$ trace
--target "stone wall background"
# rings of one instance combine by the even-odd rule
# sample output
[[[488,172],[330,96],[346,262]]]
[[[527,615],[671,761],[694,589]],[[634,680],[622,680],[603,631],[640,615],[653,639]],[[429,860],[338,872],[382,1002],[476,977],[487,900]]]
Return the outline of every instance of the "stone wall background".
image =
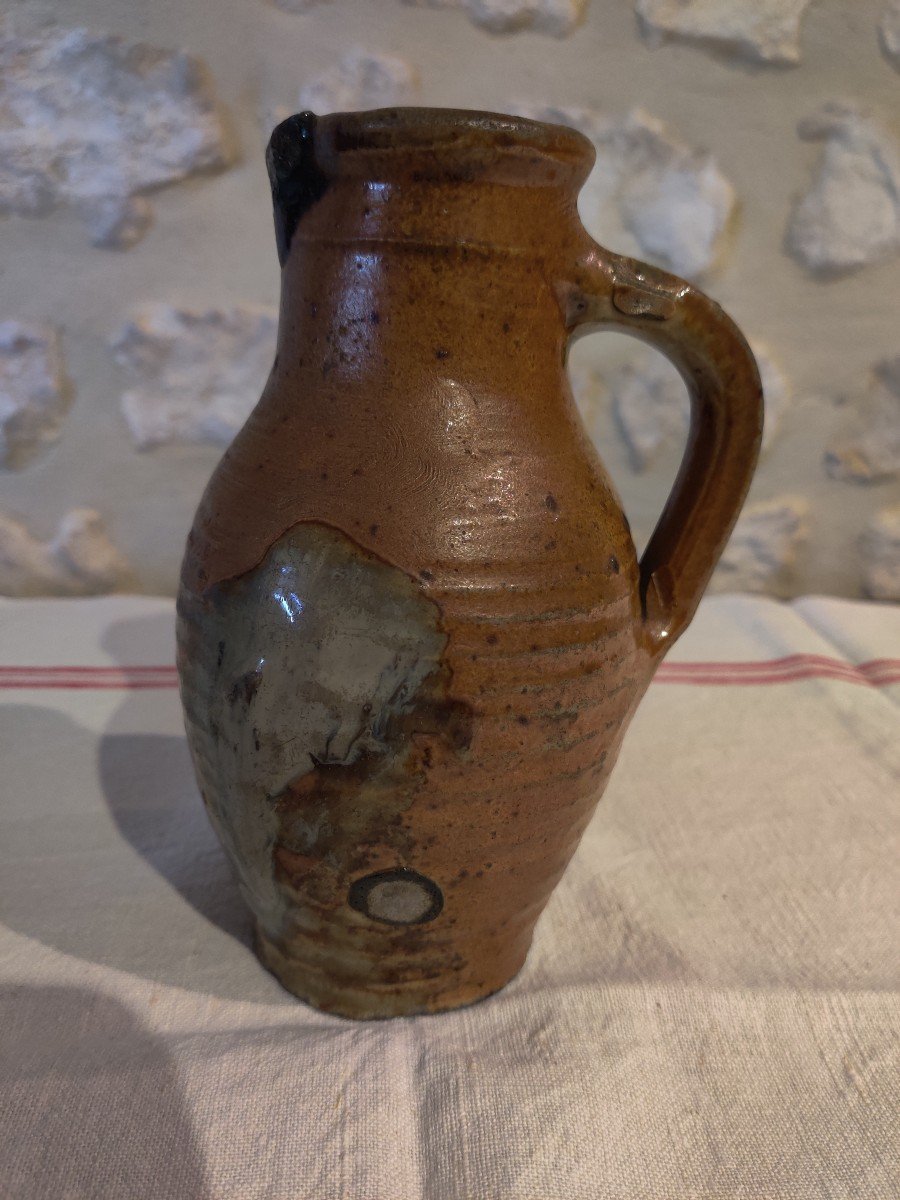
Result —
[[[514,111],[572,123],[594,137],[600,159],[580,202],[584,220],[597,240],[693,277],[731,312],[757,349],[766,376],[769,418],[764,461],[715,585],[788,595],[805,592],[900,598],[900,3],[896,0],[294,0],[69,1],[65,6],[12,0],[0,33],[0,593],[81,594],[124,588],[171,593],[191,516],[209,472],[259,394],[272,354],[278,275],[263,154],[270,125],[286,112],[415,103]],[[674,478],[684,434],[684,388],[664,361],[620,335],[597,336],[575,346],[570,367],[580,404],[642,544]]]

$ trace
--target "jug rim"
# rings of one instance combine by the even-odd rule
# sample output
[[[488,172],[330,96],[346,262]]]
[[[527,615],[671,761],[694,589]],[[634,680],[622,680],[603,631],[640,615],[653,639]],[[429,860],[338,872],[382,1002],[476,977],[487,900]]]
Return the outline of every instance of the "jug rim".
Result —
[[[567,159],[575,158],[580,161],[593,154],[593,146],[589,139],[571,127],[493,111],[437,107],[398,106],[387,108],[326,114],[317,119],[318,131],[332,136],[335,150],[343,153],[370,150],[395,150],[401,152],[417,148],[463,149],[484,146],[494,151],[524,149]]]
[[[586,176],[596,156],[593,144],[585,135],[570,127],[499,112],[438,107],[395,106],[388,108],[330,113],[319,116],[310,112],[297,113],[279,124],[272,132],[269,148],[276,158],[282,157],[288,145],[300,137],[307,141],[320,168],[334,175],[355,172],[357,163],[400,160],[403,156],[430,160],[433,167],[442,165],[451,175],[461,167],[479,166],[486,169],[502,160],[516,159],[520,166],[538,167],[542,162]]]
[[[404,185],[493,185],[562,191],[568,204],[587,177],[595,160],[595,147],[587,137],[570,127],[504,113],[451,108],[395,107],[318,115],[307,111],[290,116],[274,127],[265,154],[273,197],[279,260],[284,266],[299,219],[339,181],[370,189],[401,180]]]

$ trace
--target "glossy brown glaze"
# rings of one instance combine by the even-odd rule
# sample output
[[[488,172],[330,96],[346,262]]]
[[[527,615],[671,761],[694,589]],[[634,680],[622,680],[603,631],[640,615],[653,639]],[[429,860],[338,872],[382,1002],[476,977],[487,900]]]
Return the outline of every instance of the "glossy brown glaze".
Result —
[[[625,729],[662,655],[688,623],[741,507],[758,454],[763,408],[758,372],[744,338],[717,305],[679,279],[607,252],[591,241],[577,219],[576,195],[594,160],[591,144],[574,131],[494,114],[400,109],[292,119],[274,133],[269,157],[283,270],[279,352],[262,400],[216,470],[199,508],[185,557],[179,608],[179,661],[190,739],[205,799],[257,916],[259,954],[291,991],[324,1009],[360,1018],[439,1010],[474,1001],[503,986],[523,964],[537,919],[579,841],[616,758]],[[577,414],[564,369],[573,333],[618,327],[654,344],[680,368],[692,395],[693,420],[682,473],[640,564],[621,507]]]

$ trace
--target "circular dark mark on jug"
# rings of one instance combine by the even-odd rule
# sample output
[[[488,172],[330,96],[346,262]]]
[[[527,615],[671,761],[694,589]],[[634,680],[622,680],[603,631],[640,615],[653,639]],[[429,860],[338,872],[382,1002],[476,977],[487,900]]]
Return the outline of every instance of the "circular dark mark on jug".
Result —
[[[391,925],[409,925],[429,922],[438,916],[443,906],[443,895],[435,882],[409,868],[397,868],[373,873],[354,881],[349,890],[348,901],[351,907],[372,919]]]

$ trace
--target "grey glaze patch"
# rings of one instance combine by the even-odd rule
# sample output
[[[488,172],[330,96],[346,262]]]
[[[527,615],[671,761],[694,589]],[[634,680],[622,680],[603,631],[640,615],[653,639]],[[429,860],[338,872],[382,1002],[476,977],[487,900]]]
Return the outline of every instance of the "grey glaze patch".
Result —
[[[322,525],[301,524],[282,536],[256,570],[207,592],[202,601],[183,592],[179,604],[179,656],[189,740],[210,817],[237,870],[246,898],[267,932],[277,934],[284,924],[286,902],[277,882],[273,854],[283,830],[283,810],[290,808],[290,852],[322,863],[330,845],[342,846],[355,815],[335,810],[339,801],[316,783],[321,777],[343,779],[389,758],[391,733],[415,707],[424,680],[438,670],[447,636],[439,629],[437,608],[407,575],[366,553],[345,535]],[[289,801],[306,783],[311,793],[300,809]]]

